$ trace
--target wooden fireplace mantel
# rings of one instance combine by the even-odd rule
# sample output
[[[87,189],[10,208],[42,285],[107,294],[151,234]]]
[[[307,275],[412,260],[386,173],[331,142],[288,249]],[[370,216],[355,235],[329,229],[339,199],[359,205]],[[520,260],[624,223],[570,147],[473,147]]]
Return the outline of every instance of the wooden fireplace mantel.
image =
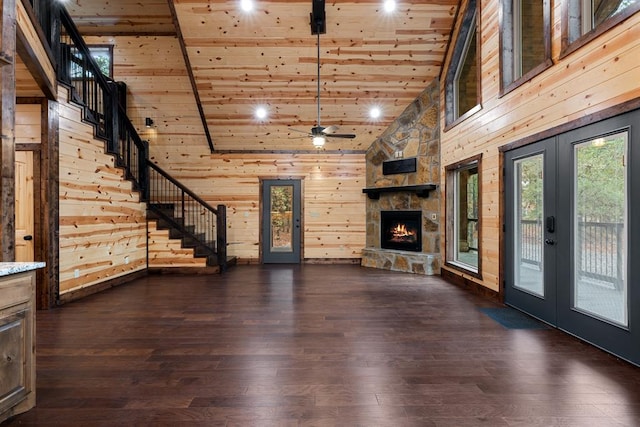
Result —
[[[438,187],[434,184],[424,184],[422,185],[414,185],[402,186],[390,187],[370,188],[366,188],[361,191],[371,199],[379,199],[381,193],[404,192],[410,192],[414,193],[419,197],[425,198],[429,196],[429,193]]]

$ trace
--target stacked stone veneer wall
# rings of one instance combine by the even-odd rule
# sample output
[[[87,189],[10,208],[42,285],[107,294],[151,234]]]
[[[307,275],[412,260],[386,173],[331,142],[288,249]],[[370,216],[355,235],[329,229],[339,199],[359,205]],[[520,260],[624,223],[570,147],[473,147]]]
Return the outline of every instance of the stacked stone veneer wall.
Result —
[[[366,200],[366,246],[362,252],[362,266],[424,274],[439,274],[441,261],[439,250],[440,226],[440,195],[439,182],[440,176],[439,81],[434,81],[395,121],[369,148],[366,155],[366,188],[391,187],[425,184],[435,184],[439,187],[430,193],[429,198],[422,198],[412,193],[403,191],[381,194],[379,200]],[[422,210],[422,252],[415,252],[380,249],[380,212],[386,210]],[[411,158],[417,158],[417,170],[413,173],[383,175],[382,166],[384,161]]]

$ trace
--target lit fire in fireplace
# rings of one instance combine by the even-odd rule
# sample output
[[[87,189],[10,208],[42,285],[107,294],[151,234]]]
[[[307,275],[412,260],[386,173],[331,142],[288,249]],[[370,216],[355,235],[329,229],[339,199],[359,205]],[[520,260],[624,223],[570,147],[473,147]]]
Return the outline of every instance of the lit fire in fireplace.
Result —
[[[406,224],[399,223],[394,227],[390,229],[392,237],[391,241],[400,242],[415,242],[416,238],[416,230],[407,229]]]

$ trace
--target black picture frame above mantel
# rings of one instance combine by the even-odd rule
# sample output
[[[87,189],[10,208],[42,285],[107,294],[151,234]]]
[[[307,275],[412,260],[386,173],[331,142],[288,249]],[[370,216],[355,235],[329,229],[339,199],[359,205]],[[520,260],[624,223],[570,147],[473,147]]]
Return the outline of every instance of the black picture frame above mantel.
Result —
[[[371,199],[376,200],[380,198],[380,194],[384,193],[401,192],[413,192],[419,197],[425,198],[429,196],[429,193],[437,188],[437,185],[433,184],[425,184],[421,185],[414,185],[402,186],[390,187],[368,188],[363,189],[362,192],[366,194]]]
[[[383,175],[387,175],[407,173],[413,173],[417,171],[417,161],[415,157],[412,158],[384,161],[382,165],[382,171]]]

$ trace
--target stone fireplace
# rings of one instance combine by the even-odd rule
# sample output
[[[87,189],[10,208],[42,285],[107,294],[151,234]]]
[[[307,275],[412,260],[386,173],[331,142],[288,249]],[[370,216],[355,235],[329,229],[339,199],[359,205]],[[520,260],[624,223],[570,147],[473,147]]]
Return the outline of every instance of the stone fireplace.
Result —
[[[439,115],[439,84],[436,80],[419,96],[371,146],[367,152],[367,175],[366,188],[362,191],[368,195],[366,218],[367,223],[366,246],[362,251],[362,266],[428,275],[439,274],[441,262],[440,247],[440,193],[439,188],[440,172]],[[402,221],[405,230],[400,230],[401,237],[393,236],[392,231]],[[409,237],[413,233],[409,229],[415,229],[415,237]]]

